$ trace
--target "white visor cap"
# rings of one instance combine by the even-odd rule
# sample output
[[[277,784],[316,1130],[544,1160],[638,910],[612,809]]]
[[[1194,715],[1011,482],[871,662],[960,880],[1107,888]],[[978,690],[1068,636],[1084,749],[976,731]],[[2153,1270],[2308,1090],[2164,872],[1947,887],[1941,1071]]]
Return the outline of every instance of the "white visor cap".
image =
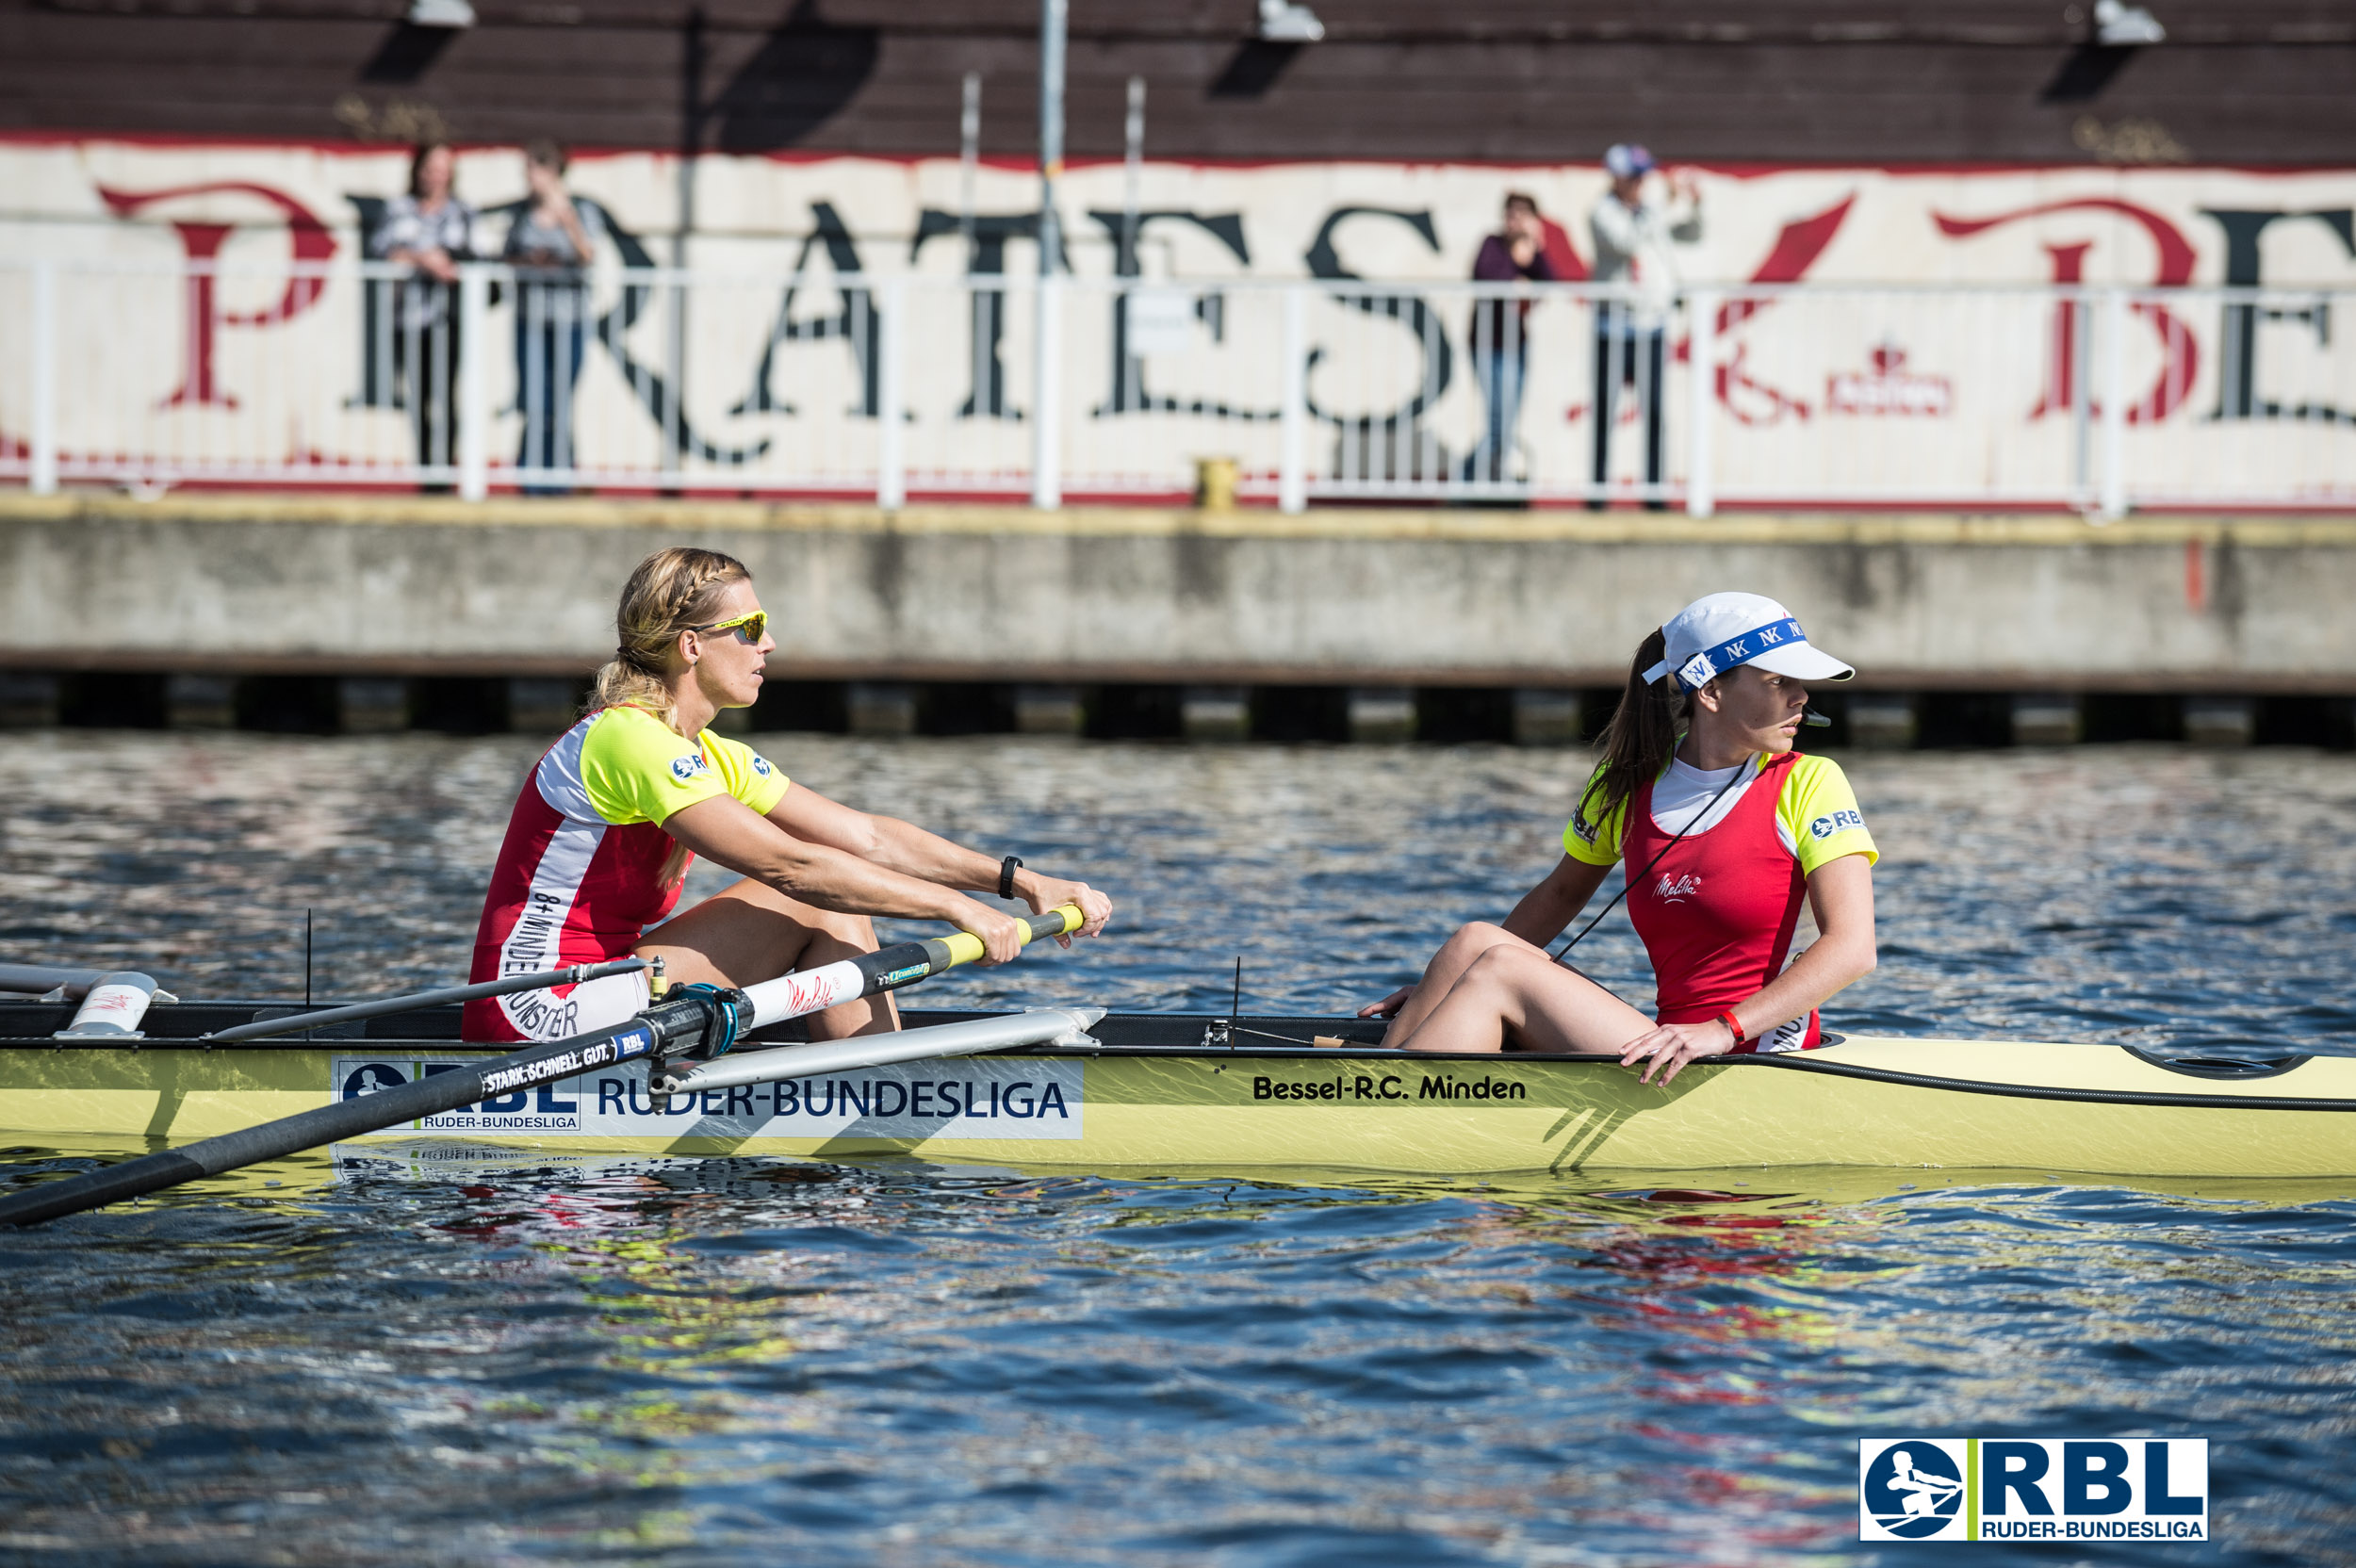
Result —
[[[1666,646],[1664,659],[1643,673],[1648,682],[1672,674],[1682,690],[1696,690],[1720,674],[1742,664],[1754,664],[1767,671],[1803,680],[1845,680],[1856,675],[1853,667],[1810,645],[1797,620],[1779,603],[1763,596],[1724,591],[1703,596],[1681,610],[1662,626]]]

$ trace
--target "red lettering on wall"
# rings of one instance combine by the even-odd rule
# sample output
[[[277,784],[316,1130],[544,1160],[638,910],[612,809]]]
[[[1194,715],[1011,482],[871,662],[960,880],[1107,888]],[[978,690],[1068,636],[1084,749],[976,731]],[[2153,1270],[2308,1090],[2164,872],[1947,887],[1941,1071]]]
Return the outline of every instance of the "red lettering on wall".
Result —
[[[1748,281],[1756,285],[1799,282],[1830,244],[1856,203],[1854,192],[1822,212],[1784,224],[1767,254],[1754,270]],[[1726,360],[1714,368],[1715,396],[1740,424],[1772,424],[1788,414],[1803,421],[1811,416],[1806,399],[1787,393],[1752,376],[1747,368],[1747,347],[1737,341]],[[1717,336],[1723,340],[1731,329],[1773,304],[1773,298],[1736,298],[1719,306],[1715,323]],[[1675,342],[1671,357],[1678,363],[1691,363],[1691,335]],[[1564,416],[1575,423],[1587,413],[1585,404],[1572,404]],[[1630,400],[1622,418],[1635,418],[1635,405]],[[1577,277],[1588,277],[1583,262]]]
[[[1854,192],[1822,213],[1784,224],[1773,247],[1748,280],[1755,285],[1799,282],[1829,245],[1857,200]],[[1715,368],[1715,396],[1739,423],[1772,424],[1787,414],[1805,421],[1811,414],[1806,399],[1786,393],[1752,376],[1746,368],[1747,346],[1738,342],[1728,360]],[[1774,302],[1772,298],[1744,297],[1729,301],[1719,309],[1715,328],[1721,337]],[[1690,357],[1690,342],[1678,345],[1679,357]],[[1736,400],[1739,392],[1746,402]]]
[[[2019,220],[2066,211],[2105,211],[2127,217],[2145,230],[2154,243],[2156,257],[2151,286],[2180,286],[2190,282],[2196,258],[2192,246],[2175,225],[2152,210],[2113,198],[2083,198],[2046,204],[1982,219],[1959,219],[1934,212],[1933,219],[1942,235],[1961,240]],[[2199,346],[2191,332],[2166,308],[2154,302],[2135,302],[2128,309],[2151,323],[2161,345],[2161,370],[2151,390],[2125,412],[2129,423],[2150,423],[2166,418],[2187,400],[2199,368]],[[2074,408],[2079,307],[2067,301],[2056,303],[2051,334],[2046,384],[2028,416],[2032,421]],[[2045,246],[2052,262],[2052,281],[2060,286],[2084,282],[2084,259],[2093,241]],[[2088,412],[2099,413],[2099,406],[2089,393]]]
[[[261,311],[221,313],[218,304],[216,266],[220,251],[237,225],[222,222],[172,220],[188,266],[183,338],[184,360],[181,384],[160,406],[237,407],[236,399],[217,384],[214,361],[217,332],[222,327],[260,327],[289,321],[316,303],[326,286],[323,277],[299,271],[290,276],[277,302]],[[244,182],[214,182],[143,192],[122,191],[99,187],[99,194],[117,217],[131,218],[151,205],[176,199],[213,194],[237,194],[254,197],[283,213],[290,243],[290,259],[297,264],[319,264],[335,256],[335,238],[319,218],[292,197],[270,188]]]
[[[2055,302],[2053,324],[2049,332],[2046,384],[2028,416],[2033,421],[2051,414],[2070,411],[2076,406],[2080,319],[2086,307],[2083,302],[2066,300]],[[2083,282],[2085,257],[2092,242],[2082,241],[2070,244],[2045,246],[2051,264],[2052,281],[2060,286]]]

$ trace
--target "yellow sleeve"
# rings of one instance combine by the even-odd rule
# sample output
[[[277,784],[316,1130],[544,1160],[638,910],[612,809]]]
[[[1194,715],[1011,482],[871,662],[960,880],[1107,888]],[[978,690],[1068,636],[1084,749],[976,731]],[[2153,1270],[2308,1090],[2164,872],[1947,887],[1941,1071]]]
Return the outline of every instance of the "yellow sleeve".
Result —
[[[1584,785],[1563,834],[1563,849],[1570,858],[1590,865],[1609,866],[1619,860],[1628,805],[1624,799],[1598,822],[1590,822],[1584,814],[1605,769],[1599,764]]]
[[[769,761],[742,742],[707,730],[703,737],[705,756],[720,776],[728,792],[758,814],[766,815],[787,792],[791,781]]]
[[[1810,874],[1826,863],[1848,855],[1862,854],[1871,865],[1878,861],[1878,850],[1864,824],[1856,796],[1838,763],[1819,755],[1806,755],[1794,765],[1782,789],[1776,807],[1805,874]]]
[[[632,707],[615,707],[598,713],[582,743],[581,765],[583,785],[593,808],[609,824],[662,823],[678,810],[712,797],[734,792],[698,746],[677,733],[649,710]]]

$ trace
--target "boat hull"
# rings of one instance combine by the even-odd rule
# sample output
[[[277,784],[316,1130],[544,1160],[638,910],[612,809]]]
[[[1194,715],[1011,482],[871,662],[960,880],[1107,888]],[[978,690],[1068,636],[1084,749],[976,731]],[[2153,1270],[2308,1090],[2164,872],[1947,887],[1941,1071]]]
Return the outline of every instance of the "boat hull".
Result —
[[[2317,1057],[2243,1076],[2187,1072],[2113,1046],[1854,1037],[1804,1058],[1732,1059],[1691,1067],[1671,1086],[1645,1086],[1608,1057],[1415,1056],[1365,1048],[1261,1052],[1211,1049],[1051,1050],[908,1064],[810,1081],[710,1092],[656,1111],[640,1069],[618,1068],[383,1133],[370,1141],[448,1137],[477,1145],[594,1153],[841,1157],[907,1153],[949,1163],[1099,1169],[1301,1168],[1455,1175],[1824,1166],[2005,1169],[2151,1177],[2356,1177],[2356,1058]],[[254,1125],[489,1053],[446,1043],[353,1040],[294,1048],[204,1050],[190,1045],[0,1050],[0,1134],[22,1145],[126,1137],[175,1145]]]

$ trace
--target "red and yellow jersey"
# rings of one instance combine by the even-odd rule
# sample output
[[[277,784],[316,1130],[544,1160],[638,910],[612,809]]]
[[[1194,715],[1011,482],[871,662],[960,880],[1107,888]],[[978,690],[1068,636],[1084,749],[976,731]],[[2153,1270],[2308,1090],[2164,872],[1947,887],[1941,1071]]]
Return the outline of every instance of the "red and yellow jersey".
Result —
[[[1662,1023],[1699,1023],[1751,998],[1783,972],[1812,873],[1845,855],[1879,856],[1839,764],[1820,757],[1790,753],[1752,758],[1740,768],[1708,775],[1674,762],[1598,821],[1589,820],[1585,794],[1563,836],[1566,854],[1589,865],[1606,865],[1627,858],[1628,912],[1655,970],[1658,992],[1656,1018]],[[1813,1011],[1736,1045],[1736,1051],[1777,1052],[1813,1048],[1822,1042],[1821,1022]]]
[[[1856,796],[1838,763],[1816,754],[1796,754],[1797,759],[1784,773],[1775,804],[1777,837],[1798,860],[1803,875],[1811,874],[1823,865],[1847,855],[1863,854],[1871,864],[1878,861],[1878,851],[1866,826]],[[1624,801],[1596,822],[1587,820],[1592,792],[1603,771],[1599,764],[1581,792],[1563,835],[1563,849],[1572,858],[1593,865],[1612,865],[1621,857],[1628,802]],[[1772,759],[1761,753],[1747,763],[1749,777],[1709,813],[1713,822],[1727,815]],[[1685,823],[1673,821],[1662,825],[1674,833]],[[1665,767],[1656,785],[1671,771]]]
[[[709,730],[690,742],[647,709],[614,706],[582,718],[544,755],[520,791],[486,895],[470,977],[474,982],[627,956],[648,925],[668,916],[678,900],[686,857],[668,879],[663,874],[677,844],[661,825],[682,808],[726,793],[764,816],[785,796],[790,780],[749,746]],[[540,1017],[568,987],[470,1003],[463,1027],[466,1038],[498,1040],[541,1038]]]

